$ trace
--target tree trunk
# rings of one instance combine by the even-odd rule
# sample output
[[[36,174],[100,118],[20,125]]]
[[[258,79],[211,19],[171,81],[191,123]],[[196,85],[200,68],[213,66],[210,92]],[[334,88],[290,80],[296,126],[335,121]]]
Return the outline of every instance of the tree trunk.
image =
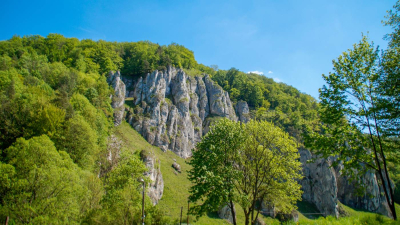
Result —
[[[249,224],[250,220],[249,222],[250,218],[250,210],[249,212],[245,212],[245,225],[249,225]]]
[[[236,225],[237,225],[236,220],[236,216],[234,208],[234,205],[232,199],[230,201],[230,205],[232,216],[233,224]]]

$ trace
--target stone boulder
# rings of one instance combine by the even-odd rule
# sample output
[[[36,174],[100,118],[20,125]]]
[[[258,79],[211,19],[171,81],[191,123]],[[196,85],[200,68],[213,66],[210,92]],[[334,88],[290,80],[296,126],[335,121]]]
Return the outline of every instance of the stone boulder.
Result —
[[[177,172],[181,173],[181,168],[179,164],[175,162],[172,164],[172,166]]]

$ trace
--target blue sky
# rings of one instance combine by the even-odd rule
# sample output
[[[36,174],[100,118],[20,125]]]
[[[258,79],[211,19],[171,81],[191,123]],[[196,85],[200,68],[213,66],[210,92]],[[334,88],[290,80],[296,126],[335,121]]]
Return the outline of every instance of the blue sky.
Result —
[[[88,39],[114,41],[133,41],[146,40],[164,45],[174,42],[183,45],[193,51],[198,62],[207,65],[218,65],[221,70],[233,67],[245,72],[252,71],[262,71],[266,76],[293,86],[317,98],[319,89],[324,83],[321,74],[330,72],[332,68],[332,61],[361,39],[361,34],[369,32],[369,38],[382,48],[387,48],[383,36],[391,31],[389,27],[384,27],[381,22],[389,9],[395,4],[394,0],[353,0],[341,1],[304,0],[222,1],[166,0],[153,1],[149,0],[103,1],[72,0],[68,1],[28,1],[2,0],[2,7],[0,31],[0,40],[7,40],[16,34],[20,36],[38,34],[44,36],[50,33],[60,33],[67,37],[76,37],[80,39]]]

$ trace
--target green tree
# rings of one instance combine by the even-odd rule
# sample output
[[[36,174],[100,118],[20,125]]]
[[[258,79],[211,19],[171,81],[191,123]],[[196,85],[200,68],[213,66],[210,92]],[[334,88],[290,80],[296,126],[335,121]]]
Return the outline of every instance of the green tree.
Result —
[[[5,158],[0,164],[0,218],[4,219],[7,215],[16,222],[23,224],[78,224],[82,217],[82,203],[86,197],[90,194],[87,189],[83,184],[81,177],[81,170],[72,162],[67,153],[61,151],[57,151],[53,143],[46,135],[27,140],[20,138],[10,147],[4,151]]]
[[[224,204],[228,204],[231,210],[233,217],[233,223],[236,224],[236,218],[233,206],[235,198],[235,193],[234,186],[235,180],[239,179],[241,173],[235,167],[235,163],[237,159],[239,152],[242,148],[243,138],[241,130],[237,123],[226,119],[220,119],[202,139],[202,141],[197,145],[192,158],[189,163],[193,167],[188,173],[188,179],[194,184],[190,189],[190,201],[198,204],[191,208],[191,212],[196,215],[200,216],[207,212],[216,211]]]
[[[378,50],[373,47],[368,41],[367,37],[363,36],[362,40],[351,49],[341,55],[338,59],[333,61],[334,72],[323,76],[328,85],[320,89],[320,111],[323,133],[311,133],[306,144],[324,157],[334,156],[338,157],[338,161],[344,161],[345,173],[351,177],[357,177],[368,170],[372,170],[376,172],[381,182],[382,187],[392,215],[395,220],[396,216],[393,194],[393,188],[389,184],[390,180],[387,168],[387,163],[386,156],[390,150],[387,146],[386,142],[387,140],[381,131],[381,124],[377,115],[377,105],[379,94],[376,83],[379,77]]]
[[[261,209],[260,203],[263,202],[273,206],[283,213],[290,213],[295,207],[298,200],[301,200],[302,191],[300,190],[301,186],[297,181],[302,179],[301,170],[301,165],[296,142],[285,132],[271,123],[264,121],[260,122],[253,120],[243,126],[245,138],[243,150],[240,152],[240,156],[237,162],[237,168],[241,173],[240,179],[236,180],[235,185],[239,196],[238,201],[244,211],[245,217],[245,224],[255,224]],[[256,215],[253,214],[257,211]]]
[[[296,182],[301,178],[301,164],[298,160],[299,156],[295,141],[290,138],[288,134],[276,127],[272,123],[252,121],[246,124],[231,121],[227,119],[222,119],[216,123],[198,145],[190,163],[193,167],[189,172],[189,179],[194,184],[191,188],[189,200],[198,204],[192,208],[192,214],[201,215],[206,212],[214,211],[226,203],[232,209],[234,200],[244,209],[246,225],[255,223],[259,214],[260,202],[266,202],[273,205],[282,212],[290,212],[301,197],[300,185]],[[232,210],[233,219],[236,224],[234,211]],[[257,210],[257,215],[253,214]]]

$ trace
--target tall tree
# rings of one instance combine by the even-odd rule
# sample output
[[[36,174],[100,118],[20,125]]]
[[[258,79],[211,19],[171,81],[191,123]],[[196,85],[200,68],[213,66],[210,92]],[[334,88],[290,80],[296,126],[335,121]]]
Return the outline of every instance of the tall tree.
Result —
[[[341,55],[338,59],[333,61],[334,72],[322,76],[328,85],[320,89],[320,114],[324,133],[311,133],[306,142],[307,146],[315,150],[317,154],[321,154],[325,157],[334,156],[338,157],[338,161],[344,161],[345,173],[354,178],[358,177],[368,170],[372,170],[376,172],[379,178],[386,199],[394,219],[397,219],[396,215],[393,194],[393,187],[389,185],[390,181],[386,160],[387,148],[385,136],[381,132],[381,124],[377,112],[377,105],[379,97],[379,92],[376,84],[379,77],[379,53],[378,49],[368,42],[367,36],[363,36],[362,40],[351,49]]]
[[[282,212],[289,212],[293,209],[295,204],[301,197],[300,185],[296,182],[301,178],[301,166],[295,142],[291,139],[287,133],[276,127],[272,123],[252,121],[246,124],[223,119],[218,122],[198,145],[190,163],[193,167],[189,174],[189,178],[194,184],[191,189],[189,199],[193,202],[198,204],[191,209],[194,214],[200,215],[206,212],[214,211],[228,202],[236,224],[233,206],[234,201],[243,208],[246,220],[245,224],[254,224],[257,219],[261,207],[259,203],[263,201],[275,206]]]
[[[191,208],[191,212],[196,215],[200,216],[207,212],[216,211],[223,205],[227,203],[230,207],[233,219],[233,224],[236,224],[236,218],[233,204],[235,197],[234,184],[235,180],[239,179],[240,175],[239,171],[235,167],[235,162],[242,147],[243,139],[241,130],[237,123],[226,119],[222,119],[215,124],[197,146],[189,163],[193,167],[188,174],[188,178],[194,185],[191,187],[189,201],[198,204]]]
[[[281,213],[290,213],[294,208],[297,201],[301,199],[301,187],[297,181],[301,179],[301,164],[299,160],[299,156],[295,141],[285,132],[271,123],[264,121],[260,122],[253,120],[243,126],[245,138],[244,144],[236,167],[241,173],[241,179],[235,181],[235,186],[239,197],[238,202],[244,210],[245,218],[245,224],[255,224],[261,209],[260,203],[264,202],[277,208]]]

